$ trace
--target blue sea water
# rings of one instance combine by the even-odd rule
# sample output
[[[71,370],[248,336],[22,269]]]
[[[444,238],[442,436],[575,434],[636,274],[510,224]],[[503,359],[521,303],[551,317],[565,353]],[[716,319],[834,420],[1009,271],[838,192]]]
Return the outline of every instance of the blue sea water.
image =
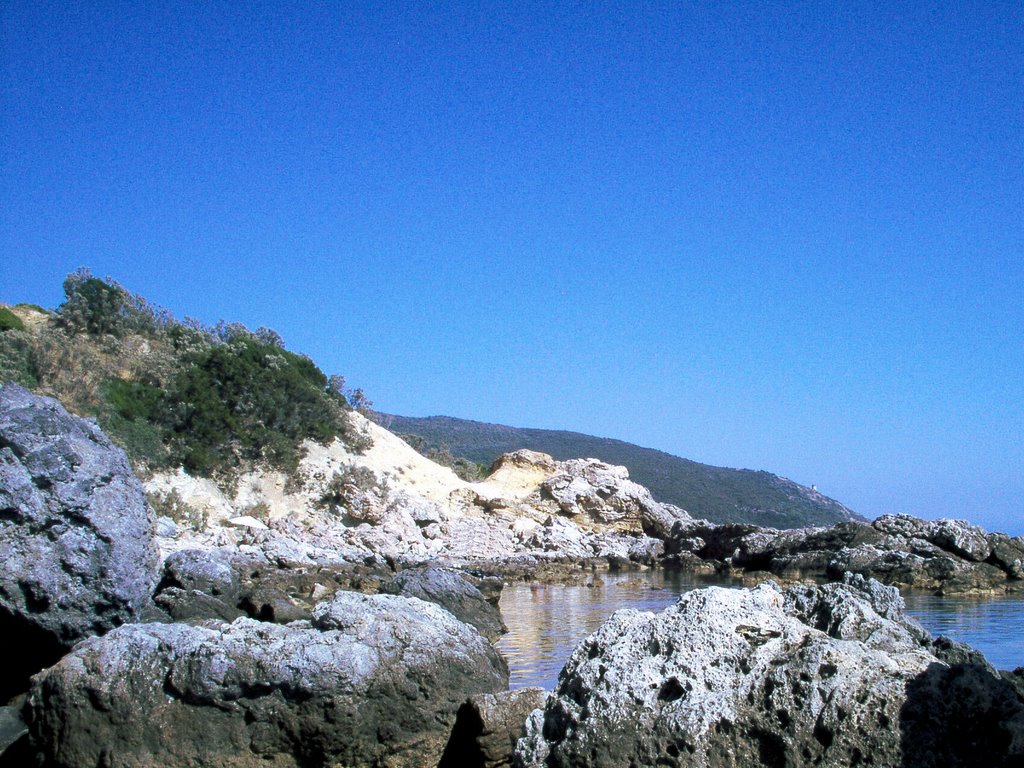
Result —
[[[501,611],[509,631],[497,645],[509,660],[512,690],[537,684],[551,690],[563,665],[577,643],[600,626],[616,610],[627,607],[656,612],[674,603],[684,591],[710,585],[739,586],[734,583],[667,572],[656,571],[637,573],[596,573],[587,583],[570,585],[519,583],[506,586],[501,596]],[[996,668],[1009,669],[1024,665],[1024,595],[992,598],[951,598],[917,594],[905,596],[909,612],[934,635],[944,634],[978,648]]]

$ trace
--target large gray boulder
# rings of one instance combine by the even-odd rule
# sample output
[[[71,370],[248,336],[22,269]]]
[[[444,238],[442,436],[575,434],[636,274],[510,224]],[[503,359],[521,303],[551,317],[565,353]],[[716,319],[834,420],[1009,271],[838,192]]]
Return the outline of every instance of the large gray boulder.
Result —
[[[282,626],[243,618],[230,623],[128,625],[82,643],[56,665],[35,677],[27,707],[31,743],[56,768],[213,766],[294,768],[326,765],[407,767],[438,764],[460,705],[471,695],[507,689],[508,673],[503,659],[478,632],[435,605],[411,598],[343,592],[315,608],[313,621]]]
[[[496,641],[507,631],[498,609],[484,597],[480,590],[465,577],[456,571],[433,565],[406,569],[379,587],[382,593],[414,597],[440,605],[460,620],[473,626],[490,640]]]
[[[1024,758],[1024,701],[1011,683],[1002,679],[977,652],[934,645],[925,630],[905,616],[897,590],[854,576],[847,583],[782,590],[772,582],[749,591],[711,588],[691,592],[660,614],[621,610],[574,650],[546,707],[531,714],[526,735],[517,746],[518,766],[694,765],[706,768],[761,765],[994,766],[1020,765]]]
[[[154,595],[154,603],[170,620],[183,621],[202,619],[217,619],[231,621],[246,614],[238,606],[240,595],[240,580],[235,568],[216,550],[187,549],[171,553],[163,563],[163,576]]]
[[[157,577],[158,557],[154,539],[154,524],[142,486],[133,474],[126,456],[91,422],[72,416],[54,399],[37,396],[14,384],[0,386],[0,631],[8,656],[0,686],[2,699],[27,686],[28,676],[59,659],[75,642],[136,619],[148,604]]]
[[[227,558],[215,550],[187,549],[171,553],[164,562],[160,589],[171,587],[197,591],[229,601],[238,599],[240,585],[238,574]]]

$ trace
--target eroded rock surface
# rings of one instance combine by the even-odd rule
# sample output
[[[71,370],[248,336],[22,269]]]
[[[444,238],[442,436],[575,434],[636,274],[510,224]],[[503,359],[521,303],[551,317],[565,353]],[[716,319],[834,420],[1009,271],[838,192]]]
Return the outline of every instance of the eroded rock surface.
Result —
[[[157,577],[158,557],[154,539],[154,525],[141,484],[133,474],[126,457],[93,423],[70,415],[56,400],[37,396],[14,384],[0,385],[0,630],[8,655],[18,662],[5,665],[0,695],[4,699],[26,685],[28,676],[57,660],[76,642],[138,618],[147,606]]]
[[[35,679],[27,707],[31,743],[59,768],[216,765],[233,767],[334,765],[395,767],[437,764],[459,708],[468,696],[507,689],[508,673],[504,661],[481,635],[436,605],[398,596],[343,593],[315,608],[312,621],[283,626],[243,618],[231,623],[128,625],[80,644],[74,651]]]
[[[575,648],[546,707],[533,713],[517,750],[518,766],[692,765],[709,767],[765,765],[994,766],[1020,765],[1024,757],[1024,702],[1013,685],[1001,677],[979,656],[935,646],[920,625],[905,616],[897,590],[854,576],[846,583],[784,590],[769,582],[752,590],[704,589],[685,594],[677,604],[656,615],[632,610],[617,611],[605,625]]]
[[[602,559],[617,564],[655,565],[663,550],[661,540],[670,536],[674,523],[692,520],[682,509],[656,502],[646,489],[629,480],[627,470],[590,459],[558,461],[547,455],[523,450],[500,457],[486,481],[471,484],[419,455],[397,437],[370,423],[375,443],[366,455],[350,454],[340,442],[328,448],[312,445],[298,472],[298,483],[256,472],[241,479],[233,500],[209,481],[187,477],[182,472],[157,475],[147,487],[158,500],[173,496],[183,503],[187,519],[205,521],[201,526],[179,525],[168,519],[160,529],[163,549],[233,549],[242,557],[300,568],[315,565],[409,566],[435,560],[463,566],[532,557],[540,561],[578,562]],[[252,508],[264,508],[266,520],[258,528],[231,525]]]

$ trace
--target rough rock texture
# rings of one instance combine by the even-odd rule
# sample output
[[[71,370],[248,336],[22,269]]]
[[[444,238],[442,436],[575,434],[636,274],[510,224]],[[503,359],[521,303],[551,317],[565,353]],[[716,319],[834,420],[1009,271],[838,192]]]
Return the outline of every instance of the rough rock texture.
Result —
[[[717,563],[721,568],[768,572],[785,577],[815,576],[836,579],[849,570],[898,586],[946,593],[1018,591],[1024,588],[1024,539],[997,533],[991,534],[962,520],[926,521],[906,515],[886,515],[870,523],[842,523],[826,528],[779,530],[741,524],[716,525],[703,521],[681,521],[674,526],[665,546],[672,558],[683,560],[691,556]]]
[[[506,689],[509,676],[504,661],[481,635],[434,604],[399,596],[341,593],[315,610],[313,621],[284,626],[240,619],[232,623],[128,625],[83,643],[61,661],[35,678],[27,707],[31,744],[56,767],[168,766],[289,767],[321,765],[416,767],[438,763],[459,707],[470,695]]]
[[[175,552],[168,556],[163,565],[163,575],[154,598],[155,605],[166,613],[168,618],[177,621],[212,618],[231,621],[246,614],[238,606],[240,598],[240,586],[238,574],[229,562],[217,551],[189,549]]]
[[[853,576],[847,583],[782,590],[771,582],[749,591],[711,588],[694,591],[658,615],[622,610],[574,650],[546,707],[531,714],[526,735],[516,748],[520,766],[618,766],[622,765],[751,766],[827,765],[926,766],[1010,766],[1024,762],[1024,702],[1014,687],[969,649],[934,646],[925,630],[904,615],[897,590]]]
[[[9,655],[18,657],[17,665],[4,665],[2,699],[26,685],[28,675],[58,660],[76,641],[136,619],[148,604],[157,575],[158,558],[154,540],[154,523],[141,485],[132,473],[125,454],[105,437],[95,424],[70,415],[56,400],[35,396],[14,383],[0,386],[0,564],[0,632]]]
[[[626,531],[640,532],[641,528],[641,518],[644,509],[653,507],[656,503],[647,489],[628,479],[628,470],[624,467],[610,465],[594,459],[577,459],[558,463],[558,472],[544,480],[540,486],[541,497],[553,499],[564,514],[580,517],[582,524],[590,523]]]
[[[681,509],[655,502],[647,491],[629,480],[625,469],[590,460],[559,462],[545,455],[522,450],[501,458],[486,481],[470,485],[420,456],[387,470],[388,443],[398,443],[393,452],[413,451],[396,437],[379,430],[372,451],[379,454],[369,466],[378,485],[362,489],[350,483],[343,494],[330,495],[330,503],[321,503],[326,485],[347,467],[361,466],[366,457],[347,455],[339,444],[328,451],[312,444],[300,472],[302,490],[291,496],[283,490],[286,482],[256,473],[242,479],[234,501],[210,483],[176,473],[158,476],[149,482],[149,490],[158,497],[174,493],[209,523],[203,530],[163,524],[160,545],[166,552],[189,548],[233,550],[237,558],[262,559],[269,565],[301,569],[313,565],[368,565],[395,568],[439,560],[458,566],[516,560],[527,554],[541,561],[569,563],[602,559],[617,565],[656,564],[675,523],[692,519]],[[265,528],[239,528],[228,523],[245,509],[261,503],[270,509]],[[171,593],[161,599],[184,604],[178,611],[191,611],[189,596]],[[541,488],[550,477],[549,491]],[[432,464],[428,473],[421,463]]]
[[[380,586],[380,592],[418,598],[441,606],[461,621],[473,626],[489,640],[496,641],[507,631],[498,609],[484,597],[480,590],[459,572],[435,566],[404,570],[391,580]]]
[[[233,602],[239,597],[239,576],[235,569],[222,555],[214,551],[190,549],[174,552],[167,557],[163,566],[164,574],[159,588],[173,587],[198,591]]]
[[[459,710],[453,731],[438,768],[498,768],[511,765],[514,749],[518,740],[525,735],[525,724],[531,712],[543,706],[547,698],[547,693],[543,688],[531,687],[517,690],[471,697]]]

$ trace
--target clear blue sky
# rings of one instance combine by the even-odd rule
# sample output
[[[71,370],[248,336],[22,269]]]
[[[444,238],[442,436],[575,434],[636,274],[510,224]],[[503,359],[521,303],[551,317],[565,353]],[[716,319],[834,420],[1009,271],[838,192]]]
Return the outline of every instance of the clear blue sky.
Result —
[[[181,315],[271,326],[328,372],[343,372],[384,410],[410,415],[446,414],[513,425],[569,429],[627,440],[709,463],[767,469],[819,488],[867,516],[891,512],[971,518],[991,528],[1024,532],[1024,8],[1020,3],[466,3],[439,8],[427,3],[59,3],[11,0],[0,5],[2,45],[0,300],[59,305],[63,275],[84,264]]]

